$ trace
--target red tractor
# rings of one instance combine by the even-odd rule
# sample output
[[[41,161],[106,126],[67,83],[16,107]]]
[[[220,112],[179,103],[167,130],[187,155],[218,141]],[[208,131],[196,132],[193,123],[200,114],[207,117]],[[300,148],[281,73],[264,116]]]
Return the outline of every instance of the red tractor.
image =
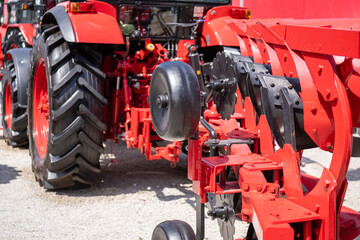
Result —
[[[22,48],[31,47],[33,43],[33,38],[36,34],[36,29],[39,25],[41,16],[48,10],[55,5],[55,0],[51,0],[23,1],[16,0],[16,1],[5,0],[2,9],[2,19],[0,31],[1,35],[3,39],[3,47],[2,47],[4,56],[6,57],[6,53],[9,49],[18,48]]]
[[[40,21],[40,17],[44,14],[45,10],[49,9],[55,5],[55,1],[51,0],[46,1],[46,3],[41,3],[44,1],[9,1],[5,0],[3,8],[3,13],[0,31],[2,39],[2,54],[0,58],[0,65],[4,68],[4,73],[0,75],[1,79],[5,75],[4,81],[2,81],[2,118],[4,129],[4,136],[8,144],[15,146],[25,146],[28,144],[27,133],[27,96],[26,91],[28,83],[28,75],[31,46],[33,45],[33,39],[36,35],[36,30],[39,26]],[[9,52],[9,50],[17,48],[27,48],[21,52]],[[15,62],[12,55],[20,54],[19,56],[14,56]],[[17,58],[22,62],[16,62]]]
[[[162,140],[155,132],[151,120],[148,99],[151,78],[156,67],[163,62],[178,61],[195,64],[193,68],[198,68],[200,53],[207,51],[206,58],[211,60],[223,46],[196,49],[200,42],[209,41],[210,34],[204,39],[202,29],[205,15],[214,7],[221,5],[230,5],[229,1],[218,0],[214,1],[177,1],[170,3],[163,1],[144,1],[135,3],[131,1],[115,2],[86,1],[63,2],[46,12],[42,18],[40,30],[32,49],[13,49],[9,51],[12,61],[5,70],[4,79],[5,84],[4,127],[13,126],[21,120],[21,131],[17,132],[15,128],[10,128],[10,142],[18,142],[24,140],[27,132],[33,169],[38,180],[46,189],[54,189],[76,187],[90,184],[92,175],[100,171],[99,158],[104,149],[103,142],[108,139],[115,141],[125,140],[128,147],[133,147],[141,150],[148,160],[167,159],[174,165],[178,160],[182,148],[186,153],[187,145],[177,141],[171,142]],[[26,98],[27,111],[18,111],[18,102],[17,93]],[[234,18],[243,18],[242,8],[233,7]],[[24,84],[24,88],[14,88],[12,84],[15,80]],[[197,106],[187,106],[189,110],[194,109],[197,113]],[[187,96],[191,99],[197,96]]]

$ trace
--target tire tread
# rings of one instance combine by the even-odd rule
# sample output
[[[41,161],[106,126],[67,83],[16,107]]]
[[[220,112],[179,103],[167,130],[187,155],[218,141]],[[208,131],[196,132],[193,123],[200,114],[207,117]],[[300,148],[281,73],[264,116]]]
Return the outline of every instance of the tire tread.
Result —
[[[79,55],[79,51],[80,45],[75,47],[66,42],[61,34],[58,26],[53,26],[46,29],[37,40],[38,45],[36,49],[42,54],[47,54],[48,65],[46,65],[52,80],[51,79],[53,88],[49,90],[49,98],[53,99],[54,104],[50,112],[50,125],[53,124],[53,128],[49,129],[50,139],[48,146],[48,150],[47,157],[44,162],[43,170],[36,170],[37,178],[48,189],[75,188],[90,185],[92,175],[100,172],[100,167],[99,158],[104,149],[102,145],[103,132],[107,127],[98,116],[102,116],[103,106],[107,104],[107,100],[103,95],[103,83],[105,79],[105,74],[92,63],[88,62],[87,59]],[[66,73],[58,74],[64,70],[66,68]],[[53,133],[54,126],[56,126],[56,132]],[[44,44],[46,50],[41,50]],[[38,52],[33,52],[34,56]],[[33,163],[36,169],[36,164]]]

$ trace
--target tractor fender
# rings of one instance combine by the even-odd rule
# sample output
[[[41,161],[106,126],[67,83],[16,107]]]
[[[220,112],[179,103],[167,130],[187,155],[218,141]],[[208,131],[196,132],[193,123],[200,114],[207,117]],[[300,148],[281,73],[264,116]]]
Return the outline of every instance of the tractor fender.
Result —
[[[25,23],[27,24],[11,24],[7,26],[6,35],[5,34],[6,38],[12,30],[13,31],[15,29],[19,29],[27,44],[29,44],[31,47],[33,43],[33,38],[35,35],[35,30],[32,24]]]
[[[124,44],[124,40],[118,23],[116,19],[116,9],[111,5],[104,2],[92,1],[88,1],[94,4],[95,12],[93,13],[73,13],[67,10],[69,6],[69,2],[63,2],[45,13],[42,20],[42,24],[54,23],[58,25],[65,40],[69,42],[86,43],[113,44]]]
[[[239,43],[237,35],[228,25],[225,20],[231,20],[230,12],[233,6],[219,6],[221,7],[216,7],[209,10],[206,15],[204,21],[203,29],[201,39],[201,47],[218,46],[231,46],[238,47]]]
[[[17,84],[16,82],[18,97],[18,102],[20,105],[27,106],[27,97],[28,99],[27,93],[28,83],[30,76],[29,77],[30,69],[30,59],[32,48],[16,48],[8,51],[8,55],[11,55],[14,64]]]

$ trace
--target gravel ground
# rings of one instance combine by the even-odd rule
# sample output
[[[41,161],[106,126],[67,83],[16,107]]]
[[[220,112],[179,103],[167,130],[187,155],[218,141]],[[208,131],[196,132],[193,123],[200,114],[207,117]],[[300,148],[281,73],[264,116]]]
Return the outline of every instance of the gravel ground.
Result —
[[[185,221],[195,228],[195,201],[191,188],[191,183],[187,178],[186,160],[182,160],[175,168],[170,168],[169,163],[164,160],[149,162],[136,150],[127,150],[122,142],[114,146],[116,156],[118,163],[110,164],[108,159],[109,155],[104,156],[103,170],[93,187],[76,191],[65,190],[56,192],[46,191],[38,185],[31,170],[31,161],[27,149],[18,149],[7,146],[4,140],[0,140],[0,239],[127,239],[131,240],[150,239],[153,229],[159,222],[169,219],[180,219]],[[351,161],[348,177],[349,183],[344,205],[352,208],[356,211],[360,211],[359,192],[355,189],[360,189],[360,164],[359,157],[354,157]],[[316,167],[316,161],[320,159],[323,161],[330,156],[322,154],[319,150],[310,150],[305,152],[307,166],[303,170],[317,174]],[[207,219],[206,233],[207,239],[220,239],[217,222]],[[240,222],[236,222],[237,237],[245,234],[247,225]]]

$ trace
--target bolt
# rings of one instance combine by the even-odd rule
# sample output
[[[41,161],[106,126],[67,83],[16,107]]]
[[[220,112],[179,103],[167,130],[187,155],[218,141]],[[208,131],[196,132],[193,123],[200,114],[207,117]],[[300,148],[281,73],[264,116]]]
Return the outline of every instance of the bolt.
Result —
[[[242,221],[248,221],[250,217],[248,215],[244,214],[242,214]]]
[[[270,196],[269,201],[275,201],[275,197],[271,197]]]
[[[311,112],[315,115],[317,112],[317,107],[314,105],[312,105],[311,110]]]
[[[275,87],[275,84],[273,83],[270,84],[271,87]]]
[[[317,66],[319,67],[318,73],[320,77],[321,73],[322,75],[322,71],[324,68],[324,66],[322,65]]]
[[[257,187],[257,191],[260,192],[261,192],[263,188],[261,187],[263,186],[258,185]]]
[[[275,166],[279,164],[275,161],[271,162],[274,164],[272,165],[276,165]]]
[[[255,72],[255,68],[250,69],[253,71],[251,72]]]
[[[279,99],[280,97],[281,96],[277,93],[276,95],[275,93],[275,99]]]
[[[244,183],[242,189],[243,187],[243,190],[247,192],[247,190],[248,192],[250,188],[248,184],[246,183]]]
[[[294,102],[296,105],[300,105],[298,104],[300,103],[298,99],[295,99]]]
[[[318,215],[320,208],[320,207],[317,203],[316,205],[315,211]]]
[[[329,188],[331,181],[329,180],[325,180],[325,188]]]
[[[315,136],[318,132],[317,128],[314,128],[312,131]]]
[[[303,214],[307,215],[311,215],[311,212],[309,211],[307,211]]]
[[[169,103],[168,95],[166,94],[162,94],[164,95],[158,95],[158,97],[156,99],[156,103],[159,109],[160,108],[167,108],[168,106],[168,101]]]
[[[293,88],[292,84],[288,84],[288,89],[292,89]]]
[[[283,195],[285,194],[285,189],[284,188],[280,188],[279,193]]]
[[[327,143],[325,147],[326,147],[326,149],[330,151],[333,150],[333,145],[331,143]]]
[[[331,90],[330,89],[326,89],[326,93],[327,91],[326,95],[326,99],[329,100],[331,97]]]
[[[272,192],[273,194],[276,192],[276,188],[273,186],[271,186],[269,190],[271,194]]]
[[[215,15],[216,11],[214,9],[211,13],[211,15]]]
[[[195,45],[191,45],[190,47],[190,51],[193,52],[196,50],[196,46]]]

